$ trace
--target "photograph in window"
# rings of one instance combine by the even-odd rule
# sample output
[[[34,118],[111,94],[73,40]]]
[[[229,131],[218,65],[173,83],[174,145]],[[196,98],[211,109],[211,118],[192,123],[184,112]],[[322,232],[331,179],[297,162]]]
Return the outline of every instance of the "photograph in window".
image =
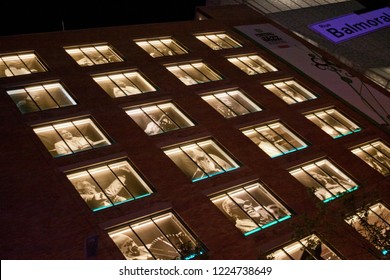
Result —
[[[87,118],[78,120],[59,123],[35,128],[34,131],[51,154],[54,157],[58,157],[104,146],[112,144],[110,142],[98,128],[91,119]]]

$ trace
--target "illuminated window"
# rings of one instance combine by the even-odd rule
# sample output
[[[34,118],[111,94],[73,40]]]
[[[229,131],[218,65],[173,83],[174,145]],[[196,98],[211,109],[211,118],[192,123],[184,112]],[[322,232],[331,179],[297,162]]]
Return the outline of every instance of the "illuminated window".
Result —
[[[291,80],[290,81],[286,81],[267,84],[263,86],[272,92],[278,97],[284,101],[288,104],[292,104],[302,102],[308,100],[317,98],[317,97],[305,88],[296,82]]]
[[[202,96],[202,99],[206,101],[210,105],[218,112],[224,116],[225,118],[229,118],[247,114],[263,110],[247,97],[244,93],[239,90],[231,90],[229,91],[219,92]]]
[[[244,56],[228,58],[228,61],[235,65],[236,66],[244,72],[249,75],[253,75],[270,72],[277,71],[277,69],[273,66],[257,55],[252,55],[248,56]]]
[[[381,203],[377,203],[377,204],[366,207],[352,216],[344,220],[349,224],[360,234],[378,249],[384,255],[388,255],[390,251],[390,210]]]
[[[308,164],[290,171],[290,174],[294,176],[299,181],[325,203],[335,199],[345,194],[353,191],[357,189],[358,185],[350,178],[335,166],[327,159],[324,159],[310,164]]]
[[[390,148],[381,141],[376,141],[371,143],[361,146],[352,150],[352,152],[364,161],[374,169],[383,175],[386,176],[390,174]]]
[[[235,225],[246,236],[281,222],[291,217],[291,213],[257,182],[244,187],[240,188],[212,197],[211,200]]]
[[[224,33],[217,33],[215,34],[207,34],[194,36],[198,39],[211,48],[211,49],[216,50],[238,48],[243,46],[235,40],[230,36]]]
[[[274,123],[260,126],[242,131],[244,135],[250,139],[262,150],[266,153],[272,158],[276,157],[296,151],[307,147],[307,145],[293,133],[288,129],[280,122],[276,122]]]
[[[34,53],[28,53],[24,54],[19,54],[3,56],[0,57],[0,77],[7,77],[23,75],[36,73],[41,72],[47,72],[46,68],[44,67],[42,63]]]
[[[67,106],[76,105],[76,103],[69,94],[63,87],[60,83],[48,83],[46,84],[36,85],[13,90],[8,90],[7,92],[21,112],[24,113],[39,111],[55,108],[65,107]]]
[[[153,40],[137,41],[136,44],[142,48],[154,58],[156,57],[169,56],[184,54],[188,53],[185,49],[172,39],[155,39]]]
[[[212,140],[203,141],[185,145],[181,145],[175,148],[165,150],[164,152],[193,182],[211,177],[220,174],[233,170],[240,166]]]
[[[34,129],[34,131],[43,143],[52,156],[55,157],[71,154],[112,144],[110,142],[99,129],[95,123],[89,118],[69,121],[50,124],[51,125],[40,126]]]
[[[272,260],[340,260],[340,258],[325,244],[314,234],[292,243],[274,252],[267,256],[267,259]]]
[[[67,176],[70,181],[91,210],[95,211],[144,197],[149,195],[153,192],[131,166],[127,160],[121,161],[89,168],[81,169],[69,173]]]
[[[167,69],[186,85],[191,85],[204,83],[214,81],[220,80],[223,78],[212,70],[205,64],[201,62],[197,62],[199,63],[194,63],[184,64],[173,66],[168,66]]]
[[[362,129],[354,123],[339,112],[335,109],[330,109],[326,110],[317,111],[304,116],[311,121],[319,127],[334,139],[338,138],[357,132]]]
[[[187,127],[194,126],[194,123],[181,112],[173,103],[169,102],[170,103],[164,103],[153,105],[140,107],[138,108],[126,110],[126,113],[149,135],[153,135],[163,133],[169,131]]]
[[[169,212],[164,214],[134,222],[109,231],[109,235],[127,260],[167,260],[190,259],[204,253],[204,250],[198,241],[178,218],[173,213]]]
[[[96,65],[123,61],[123,59],[117,54],[115,52],[110,46],[106,45],[98,45],[94,46],[90,46],[70,48],[66,48],[65,51],[81,66],[91,66]]]
[[[132,95],[150,92],[157,91],[141,74],[136,71],[122,73],[109,75],[104,75],[93,77],[94,81],[110,96],[114,98]]]

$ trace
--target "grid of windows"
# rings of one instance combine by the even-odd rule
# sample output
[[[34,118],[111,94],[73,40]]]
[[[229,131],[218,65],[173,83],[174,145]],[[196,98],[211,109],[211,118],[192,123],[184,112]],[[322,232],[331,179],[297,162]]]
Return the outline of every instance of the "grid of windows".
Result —
[[[333,108],[332,109],[322,110],[311,113],[304,116],[311,121],[319,127],[330,136],[335,139],[357,132],[361,130],[361,128],[346,117],[338,111]]]
[[[23,75],[36,73],[41,72],[46,72],[47,70],[42,63],[34,53],[26,53],[24,54],[18,54],[2,56],[0,58],[0,77],[7,77]]]
[[[327,159],[322,160],[307,164],[290,171],[291,176],[292,175],[312,192],[321,200],[325,203],[335,199],[345,194],[355,190],[359,187],[353,180],[340,170]]]
[[[109,231],[108,234],[120,250],[126,259],[131,260],[164,260],[191,259],[204,252],[204,250],[196,239],[179,219],[171,212],[130,223],[128,225]]]
[[[154,58],[156,57],[169,56],[184,54],[188,53],[179,43],[174,40],[170,38],[168,39],[157,39],[141,41],[137,41],[136,44],[146,51],[151,56]]]
[[[340,259],[335,252],[334,252],[325,244],[314,234],[313,234],[304,238],[294,242],[268,255],[266,259],[275,260],[338,260]]]
[[[203,94],[202,99],[204,100],[218,112],[226,118],[230,118],[251,113],[263,110],[258,106],[245,95],[242,91],[238,90],[230,90],[226,91],[204,95]]]
[[[194,123],[190,119],[186,117],[184,113],[179,110],[172,102],[167,102],[169,103],[164,103],[152,105],[126,110],[126,113],[143,129],[145,133],[149,135],[153,135],[163,133],[169,131],[187,127],[194,126]]]
[[[65,48],[65,51],[81,66],[91,66],[96,65],[124,61],[110,46],[106,45],[97,45],[95,46],[76,47],[72,48]]]
[[[240,166],[226,153],[212,140],[207,140],[185,145],[180,145],[174,148],[164,150],[165,154],[194,182],[233,170]]]
[[[377,203],[359,211],[354,215],[344,220],[354,228],[354,229],[379,250],[380,250],[383,255],[388,255],[390,251],[390,210],[386,206],[381,203]]]
[[[293,104],[298,103],[317,98],[314,94],[295,81],[289,80],[290,81],[285,81],[266,84],[263,86],[272,92],[278,97],[288,104]]]
[[[220,80],[223,78],[219,75],[208,66],[202,62],[198,62],[196,63],[191,63],[165,67],[172,73],[181,81],[187,86],[197,84]]]
[[[107,94],[113,98],[123,97],[126,96],[144,93],[156,91],[156,90],[139,72],[135,71],[131,71],[122,73],[109,75],[100,75],[93,78],[95,82],[99,84],[99,85]]]
[[[85,168],[70,172],[66,175],[70,181],[91,210],[95,211],[140,198],[150,195],[153,191],[148,186],[131,166],[127,160],[124,160],[116,162],[102,165],[90,168]]]
[[[47,83],[43,84],[20,88],[21,89],[9,90],[7,91],[8,95],[12,98],[18,108],[22,113],[26,113],[40,111],[55,108],[65,107],[67,106],[76,105],[76,103],[73,99],[60,83]]]
[[[253,184],[220,194],[211,198],[211,200],[234,224],[242,233],[246,236],[266,228],[285,220],[291,217],[291,213],[267,191],[258,182]]]
[[[252,55],[248,56],[244,56],[234,57],[228,58],[229,63],[230,62],[247,74],[250,75],[254,75],[264,73],[277,71],[277,69],[269,63],[267,62],[259,56],[257,55]]]
[[[201,41],[212,49],[215,50],[227,49],[236,48],[242,47],[242,45],[235,40],[230,36],[224,33],[216,33],[214,34],[210,34],[196,35],[195,37],[199,40]]]
[[[85,119],[74,120],[47,125],[34,128],[34,131],[51,154],[53,157],[57,157],[65,155],[72,154],[83,151],[108,145],[111,145],[110,141],[103,134],[92,120],[91,118],[83,118]]]
[[[268,124],[245,130],[241,132],[250,139],[262,150],[266,153],[272,158],[276,157],[306,148],[307,146],[304,141],[303,141],[280,122],[276,122],[274,123]]]
[[[352,152],[364,161],[370,166],[377,171],[383,175],[386,176],[390,174],[390,148],[381,141],[374,141],[374,142],[366,144],[352,150]]]

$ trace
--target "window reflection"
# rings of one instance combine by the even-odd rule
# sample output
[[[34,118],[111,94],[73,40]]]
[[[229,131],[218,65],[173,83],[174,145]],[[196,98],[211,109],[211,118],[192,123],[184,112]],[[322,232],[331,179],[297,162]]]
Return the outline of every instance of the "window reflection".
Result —
[[[90,208],[91,210],[95,211],[125,202],[144,197],[152,193],[153,192],[132,167],[128,161],[113,162],[115,163],[100,165],[102,166],[88,168],[71,172],[67,176],[80,195]]]
[[[157,90],[140,74],[136,71],[131,71],[118,74],[104,75],[93,77],[94,80],[110,97],[115,98],[133,95],[155,91]]]
[[[307,147],[307,145],[280,122],[276,122],[271,124],[265,125],[242,131],[245,136],[252,140],[255,144],[272,158],[293,152]]]
[[[177,77],[181,81],[186,85],[191,85],[204,83],[214,81],[220,80],[223,78],[212,70],[205,64],[201,62],[197,63],[184,64],[173,66],[168,66],[167,69]]]
[[[143,129],[145,133],[149,135],[153,135],[191,126],[194,126],[194,123],[181,112],[173,103],[169,102],[170,103],[164,103],[153,105],[140,107],[138,108],[126,110],[126,113]]]
[[[226,118],[230,118],[255,112],[263,110],[247,97],[244,93],[239,90],[230,90],[232,91],[227,91],[205,95],[201,97],[210,105],[217,111]]]
[[[98,128],[94,122],[89,118],[88,118],[42,126],[35,128],[34,131],[51,154],[53,157],[57,157],[104,146],[112,144],[110,142]]]
[[[269,63],[257,55],[253,55],[249,56],[244,56],[228,58],[228,61],[235,65],[236,66],[244,72],[249,75],[254,75],[264,73],[277,71],[277,69]]]
[[[173,213],[167,213],[158,216],[145,219],[138,222],[131,223],[123,227],[109,231],[109,235],[127,260],[164,260],[187,259],[193,258],[198,254],[202,254],[205,250],[199,247],[199,243]],[[185,248],[190,250],[183,250]]]
[[[291,213],[268,192],[258,183],[255,183],[214,197],[210,199],[235,225],[244,235],[248,235],[287,219],[291,217]]]
[[[272,92],[281,99],[288,104],[293,104],[306,101],[307,100],[313,99],[317,98],[317,97],[305,88],[296,82],[292,80],[288,81],[273,83],[264,85],[264,87],[271,91]]]
[[[230,171],[239,167],[239,165],[231,158],[212,140],[203,141],[186,145],[181,145],[175,148],[165,150],[164,152],[193,182],[211,177],[212,176],[224,173]]]
[[[311,191],[321,200],[325,203],[335,199],[340,196],[353,191],[359,188],[357,184],[328,160],[324,159],[301,167],[290,171],[290,174],[294,176],[299,181]]]
[[[67,106],[76,105],[76,103],[73,99],[60,83],[48,83],[34,86],[26,87],[14,90],[7,91],[8,95],[12,98],[18,108],[22,113],[26,113],[45,110],[55,108],[65,107]]]
[[[339,260],[340,258],[325,244],[314,234],[292,243],[274,252],[267,256],[267,259],[278,260]]]
[[[194,36],[212,49],[215,50],[227,49],[236,48],[242,47],[242,45],[235,40],[230,36],[224,33],[217,33],[213,34],[207,34]]]
[[[147,53],[154,58],[157,57],[167,56],[171,56],[183,54],[186,54],[187,52],[179,43],[174,40],[170,38],[168,39],[159,39],[140,41],[136,42],[137,45],[144,49]]]
[[[377,171],[383,175],[386,176],[390,174],[390,148],[381,141],[374,141],[374,142],[361,146],[352,150],[352,152],[364,161],[370,166]]]
[[[42,63],[34,53],[27,53],[25,54],[19,54],[3,56],[0,56],[0,77],[7,77],[23,75],[36,73],[41,72],[46,72],[47,70]]]
[[[390,243],[389,239],[390,227],[390,210],[386,206],[381,203],[377,203],[370,206],[365,207],[354,215],[344,220],[349,224],[360,234],[379,250],[380,250],[383,255],[388,255],[390,251]]]
[[[317,111],[313,113],[304,116],[311,121],[319,127],[334,139],[338,138],[357,132],[362,129],[354,123],[339,112],[335,109],[329,109],[325,110]]]
[[[95,46],[76,47],[72,48],[65,48],[65,51],[81,66],[91,66],[96,65],[124,61],[110,46],[106,45],[97,45]]]

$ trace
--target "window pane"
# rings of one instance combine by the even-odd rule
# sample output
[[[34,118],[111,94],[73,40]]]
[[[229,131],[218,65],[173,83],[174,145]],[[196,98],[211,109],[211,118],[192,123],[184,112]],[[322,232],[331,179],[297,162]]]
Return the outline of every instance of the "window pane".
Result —
[[[91,119],[82,119],[82,120],[59,123],[35,128],[34,131],[38,136],[48,150],[52,155],[54,157],[70,154],[78,152],[111,144],[107,138],[103,135]]]
[[[310,190],[321,200],[325,203],[330,201],[346,193],[351,192],[357,189],[358,185],[351,179],[329,161],[327,160],[322,160],[314,163],[305,165],[300,168],[295,169],[289,172],[294,177]]]
[[[174,66],[165,67],[186,85],[190,85],[203,83],[212,81],[221,80],[222,78],[216,73],[203,63],[194,63],[190,64],[185,64]]]
[[[352,152],[364,161],[370,166],[377,171],[383,175],[386,176],[390,174],[390,148],[380,141],[376,141],[362,146],[352,150]]]
[[[149,135],[153,135],[181,128],[189,127],[195,125],[172,103],[164,103],[155,105],[142,107],[134,109],[126,110],[126,113]]]
[[[135,43],[138,45],[142,48],[153,57],[170,56],[182,54],[184,54],[188,52],[176,42],[172,39],[157,39],[155,40],[139,41]]]
[[[121,97],[138,94],[155,91],[154,87],[147,82],[139,73],[135,72],[125,72],[127,73],[109,75],[93,77],[94,81],[109,95],[113,98]]]
[[[244,135],[245,135],[255,143],[261,149],[271,157],[275,157],[302,149],[307,147],[307,144],[300,139],[282,124],[278,122],[279,123],[268,124],[270,125],[260,126],[255,128],[242,131]]]
[[[292,104],[316,98],[317,97],[302,86],[296,82],[294,81],[284,81],[286,82],[281,82],[263,85],[265,87],[288,104]]]
[[[383,255],[388,255],[390,248],[390,242],[388,237],[390,228],[390,212],[388,208],[381,203],[377,203],[368,207],[365,207],[354,215],[344,220],[349,224],[360,234],[379,250],[380,250]]]
[[[149,195],[153,192],[126,160],[113,163],[101,165],[96,167],[87,168],[81,171],[70,172],[67,176],[81,196],[93,211],[99,210],[113,205],[140,198]]]
[[[193,258],[195,251],[195,247],[198,243],[181,222],[171,213],[167,213],[159,216],[146,219],[139,222],[129,224],[129,227],[126,227],[119,229],[108,232],[110,236],[127,259],[148,259],[169,260]],[[122,236],[124,235],[130,238],[135,243],[134,250],[129,244],[127,247],[123,245],[123,240],[119,240],[118,235],[129,242],[129,239]],[[188,249],[192,248],[191,252],[183,250],[183,244]],[[203,251],[201,249],[198,253]]]
[[[252,75],[269,72],[277,71],[277,69],[267,62],[258,56],[257,55],[254,55],[250,56],[242,56],[234,58],[228,58],[228,61],[232,63],[247,74]]]
[[[33,112],[47,109],[63,107],[71,105],[76,105],[75,101],[69,95],[59,83],[52,84],[45,84],[38,86],[27,87],[20,89],[7,91],[7,92],[13,100],[18,108],[23,113]]]
[[[238,168],[238,164],[232,159],[220,148],[212,140],[208,140],[192,144],[180,146],[178,148],[170,149],[164,151],[167,156],[171,158],[180,169],[190,178],[195,181],[226,172]]]
[[[123,61],[118,54],[116,54],[114,50],[109,46],[105,45],[101,45],[97,46],[80,47],[72,48],[66,48],[65,51],[81,66],[90,66],[109,63]]]
[[[20,54],[4,56],[0,56],[0,77],[7,77],[16,76],[35,73],[41,72],[45,72],[47,71],[39,60],[36,55],[32,53],[26,54]]]
[[[240,44],[228,35],[224,33],[214,33],[216,34],[201,35],[197,35],[196,38],[198,39],[208,46],[214,50],[225,49],[227,49],[241,47],[243,46]]]
[[[304,116],[311,121],[319,127],[330,136],[335,139],[361,130],[361,128],[348,119],[336,110],[334,109],[328,109],[330,110],[318,111]]]
[[[235,225],[245,236],[266,228],[291,217],[291,215],[286,208],[281,205],[278,201],[259,184],[255,183],[245,187],[236,189],[214,197],[210,199]]]

